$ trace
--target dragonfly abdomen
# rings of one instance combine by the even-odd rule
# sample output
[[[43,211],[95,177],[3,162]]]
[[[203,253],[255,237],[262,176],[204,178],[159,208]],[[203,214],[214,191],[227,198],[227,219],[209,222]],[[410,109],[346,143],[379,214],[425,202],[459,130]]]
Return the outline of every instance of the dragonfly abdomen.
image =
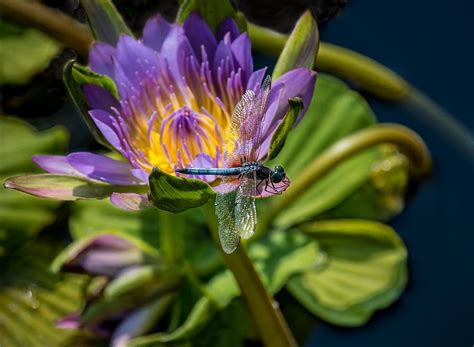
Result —
[[[235,167],[233,168],[185,168],[177,169],[176,172],[184,174],[193,175],[208,175],[229,176],[234,176],[239,175],[245,171],[244,168],[240,167]]]

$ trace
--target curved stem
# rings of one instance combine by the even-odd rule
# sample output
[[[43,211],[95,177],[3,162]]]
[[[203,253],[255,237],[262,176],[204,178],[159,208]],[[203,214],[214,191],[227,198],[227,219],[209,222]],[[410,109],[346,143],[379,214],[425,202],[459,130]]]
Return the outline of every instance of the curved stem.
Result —
[[[302,196],[307,187],[312,184],[323,176],[330,170],[346,159],[359,152],[379,144],[390,143],[397,145],[400,150],[410,159],[410,171],[415,176],[421,176],[427,174],[431,169],[432,162],[430,154],[422,139],[413,131],[403,126],[395,124],[378,124],[359,131],[338,141],[311,162],[295,180],[292,186],[285,192],[284,199],[279,200],[262,218],[255,236],[260,235],[267,230],[276,216],[290,204]]]
[[[233,254],[225,254],[222,250],[218,234],[216,219],[214,212],[213,204],[208,204],[204,206],[204,211],[209,224],[214,242],[221,251],[227,266],[232,272],[240,287],[242,295],[247,304],[248,309],[256,325],[260,335],[265,345],[269,347],[287,347],[298,346],[281,312],[278,307],[278,304],[266,289],[241,243]]]
[[[321,42],[314,67],[354,81],[373,94],[379,97],[390,100],[400,100],[407,96],[410,92],[410,85],[402,78],[391,70],[370,58],[345,48],[327,43]],[[248,22],[248,32],[252,42],[253,48],[264,53],[275,56],[279,55],[288,39],[288,35],[282,34],[267,28],[262,27]]]
[[[44,32],[57,40],[65,46],[72,48],[78,52],[81,56],[86,58],[93,38],[87,26],[82,24],[58,10],[47,7],[36,1],[16,0],[0,0],[0,14],[9,16],[24,23],[26,25],[34,27]]]

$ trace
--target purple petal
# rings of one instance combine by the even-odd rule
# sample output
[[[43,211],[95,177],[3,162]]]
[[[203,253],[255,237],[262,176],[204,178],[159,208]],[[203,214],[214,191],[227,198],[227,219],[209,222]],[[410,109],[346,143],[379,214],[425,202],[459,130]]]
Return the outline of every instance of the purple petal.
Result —
[[[240,31],[235,21],[230,17],[226,17],[224,21],[220,23],[216,31],[216,36],[218,41],[222,40],[227,33],[230,33],[230,38],[233,40],[239,36],[240,32]]]
[[[250,76],[247,83],[246,89],[248,90],[252,90],[255,92],[257,92],[261,85],[264,77],[267,70],[267,67],[265,67],[260,69],[253,72]]]
[[[146,23],[143,31],[143,35],[142,40],[145,45],[149,47],[158,52],[161,50],[163,43],[171,29],[171,25],[159,14],[150,18]]]
[[[104,275],[112,277],[120,273],[129,266],[133,266],[142,263],[143,257],[142,252],[129,241],[121,237],[110,234],[102,234],[87,240],[81,240],[77,241],[67,248],[64,256],[64,260],[60,267],[61,270],[82,273],[87,272],[96,275]]]
[[[288,188],[290,184],[290,180],[286,176],[281,182],[266,186],[262,184],[258,187],[258,197],[265,198],[276,194],[280,194]]]
[[[114,125],[113,126],[114,121],[114,117],[109,113],[105,111],[97,109],[89,110],[89,114],[96,125],[99,129],[102,134],[109,143],[123,154],[124,152],[119,134],[118,134]]]
[[[145,195],[134,193],[113,193],[110,199],[113,204],[119,208],[126,210],[133,211],[137,211],[153,207],[147,196]]]
[[[192,163],[191,162],[191,167],[204,168],[214,168],[218,166],[218,165],[217,161],[206,154],[198,154],[194,159]],[[204,175],[200,176],[198,175],[194,175],[196,176],[191,176],[191,177],[200,179],[207,182],[213,182],[216,178],[216,176],[212,175]]]
[[[112,186],[96,182],[89,181],[81,177],[59,174],[53,174],[48,173],[40,174],[19,176],[8,178],[4,183],[4,188],[16,189],[32,195],[58,200],[71,201],[82,199],[101,199],[111,195]]]
[[[235,71],[235,61],[231,46],[230,36],[226,34],[226,37],[219,44],[216,50],[213,62],[213,73],[217,81],[218,80],[226,81],[229,76],[234,69]],[[218,71],[221,70],[221,73]]]
[[[133,248],[132,243],[122,237],[111,234],[102,234],[90,240],[88,247],[103,247],[111,249],[124,250],[128,249]]]
[[[172,75],[183,95],[189,94],[183,81],[183,78],[186,74],[185,68],[186,66],[186,58],[194,55],[193,49],[190,43],[184,33],[184,30],[178,26],[174,26],[165,40],[162,47],[161,54],[164,58]]]
[[[233,53],[236,60],[242,69],[244,73],[244,82],[248,79],[253,70],[253,61],[251,53],[251,45],[250,40],[247,33],[242,33],[232,42],[231,47]]]
[[[42,155],[36,155],[32,157],[32,161],[36,164],[42,169],[50,173],[64,174],[69,175],[75,176],[86,177],[73,167],[67,160],[66,156]]]
[[[148,184],[149,180],[149,173],[141,169],[132,169],[131,172],[134,176],[146,184]]]
[[[280,99],[283,93],[284,85],[280,84],[271,89],[268,102],[268,106],[261,126],[260,148],[259,146],[258,160],[261,160],[267,155],[273,134],[276,129],[283,119],[285,114],[281,115],[282,114],[277,113]]]
[[[114,78],[113,58],[116,52],[115,48],[105,43],[99,42],[95,42],[92,46],[89,52],[89,64],[92,71]]]
[[[142,253],[138,250],[128,250],[120,251],[103,249],[105,250],[98,249],[100,250],[91,250],[86,252],[80,256],[80,265],[84,271],[90,274],[110,277],[114,277],[128,267],[131,266],[142,263],[143,257]]]
[[[201,57],[201,61],[203,60],[201,46],[203,46],[208,56],[208,60],[212,62],[217,45],[216,39],[213,33],[206,22],[196,13],[191,13],[186,19],[183,24],[184,32],[188,39],[194,51],[196,57]]]
[[[81,315],[78,313],[74,313],[69,315],[63,317],[63,318],[56,322],[56,327],[60,329],[70,329],[74,330],[79,329],[80,325]]]
[[[128,341],[132,338],[142,335],[148,331],[156,324],[156,320],[160,318],[160,313],[163,312],[163,302],[166,298],[159,298],[153,302],[130,313],[121,321],[115,330],[111,339],[111,347],[125,347],[128,345]]]
[[[122,34],[119,39],[117,46],[115,59],[116,58],[115,71],[117,83],[120,90],[122,86],[121,82],[130,82],[137,89],[143,81],[149,78],[151,73],[158,71],[159,65],[159,56],[157,52],[139,42],[135,39],[127,35]],[[118,77],[117,72],[121,72],[127,79],[127,81],[121,81]]]
[[[131,172],[132,167],[127,163],[120,161],[101,155],[85,152],[71,153],[67,157],[68,162],[76,169],[88,177],[94,179],[117,185],[136,185],[143,184],[143,182],[136,178]]]
[[[280,98],[277,111],[277,117],[281,118],[285,115],[288,109],[288,99],[296,97],[300,97],[302,99],[304,107],[295,123],[295,126],[301,120],[311,101],[313,94],[316,78],[316,72],[305,68],[299,68],[290,71],[279,77],[275,83],[273,88],[277,87],[280,83],[284,85],[283,93]]]
[[[110,113],[114,112],[114,109],[120,111],[120,104],[113,95],[103,88],[96,85],[90,84],[85,84],[81,87],[83,91],[90,108],[93,109],[100,109],[106,111]]]
[[[225,182],[218,185],[212,187],[214,191],[218,192],[216,193],[226,194],[236,190],[239,186],[240,183],[239,180],[235,179],[235,180]]]

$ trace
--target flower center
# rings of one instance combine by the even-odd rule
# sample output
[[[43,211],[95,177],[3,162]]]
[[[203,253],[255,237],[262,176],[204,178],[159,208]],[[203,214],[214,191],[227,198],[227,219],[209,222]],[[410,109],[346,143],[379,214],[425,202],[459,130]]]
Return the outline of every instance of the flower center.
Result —
[[[159,161],[163,157],[156,151],[149,153],[150,161],[157,166],[168,171],[172,171],[177,167],[183,167],[190,166],[198,154],[205,153],[217,161],[221,153],[222,147],[222,138],[220,132],[219,125],[213,117],[206,112],[196,112],[187,106],[183,106],[173,112],[161,122],[159,133],[152,134],[159,139],[160,152],[165,154],[170,164],[166,169]]]

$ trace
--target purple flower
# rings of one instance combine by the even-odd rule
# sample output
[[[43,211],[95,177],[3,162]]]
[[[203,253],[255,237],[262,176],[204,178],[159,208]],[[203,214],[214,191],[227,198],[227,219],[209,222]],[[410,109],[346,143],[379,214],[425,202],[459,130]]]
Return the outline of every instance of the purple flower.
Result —
[[[83,92],[91,108],[89,114],[98,129],[109,143],[122,155],[123,161],[92,153],[73,153],[67,156],[34,156],[35,163],[49,173],[74,176],[95,182],[101,182],[115,186],[139,187],[148,185],[148,177],[154,167],[173,175],[177,167],[221,167],[226,154],[223,150],[225,136],[233,110],[245,90],[258,90],[266,72],[266,68],[254,71],[249,36],[245,33],[240,33],[235,22],[229,17],[220,24],[214,34],[203,19],[195,13],[189,16],[182,25],[171,24],[158,15],[147,21],[141,40],[125,35],[121,35],[116,48],[98,41],[91,49],[89,58],[90,68],[95,72],[109,76],[115,82],[119,96],[118,100],[105,89],[91,84],[83,85]],[[262,159],[267,153],[273,133],[287,112],[289,98],[300,97],[305,107],[309,105],[313,92],[316,72],[303,68],[298,68],[288,72],[274,81],[264,119],[261,125],[263,135],[260,151]],[[121,208],[138,209],[149,205],[146,196],[137,193],[130,193],[117,189],[112,191],[112,202]],[[7,181],[6,186],[41,196],[54,197],[47,187],[43,189],[28,189],[13,181]],[[304,115],[305,108],[297,121]]]
[[[132,239],[113,234],[99,234],[87,239],[78,240],[65,249],[57,259],[54,267],[56,271],[74,272],[87,274],[93,277],[100,276],[102,281],[92,283],[88,291],[90,293],[82,310],[64,317],[57,322],[56,326],[61,329],[83,330],[104,337],[111,337],[111,346],[125,346],[128,340],[145,332],[152,327],[158,317],[163,313],[163,309],[169,303],[178,275],[173,276],[163,267],[165,275],[161,275],[159,270],[163,264],[159,255],[152,250],[147,250],[141,245]],[[104,297],[109,303],[109,310],[104,314],[95,314],[104,302]],[[91,313],[96,316],[90,320]]]
[[[80,243],[80,244],[67,250],[67,258],[63,259],[63,264],[59,270],[72,272],[85,273],[98,276],[104,276],[110,279],[114,278],[130,269],[133,269],[143,264],[146,258],[145,254],[132,243],[126,239],[112,234],[102,234],[95,237]]]

